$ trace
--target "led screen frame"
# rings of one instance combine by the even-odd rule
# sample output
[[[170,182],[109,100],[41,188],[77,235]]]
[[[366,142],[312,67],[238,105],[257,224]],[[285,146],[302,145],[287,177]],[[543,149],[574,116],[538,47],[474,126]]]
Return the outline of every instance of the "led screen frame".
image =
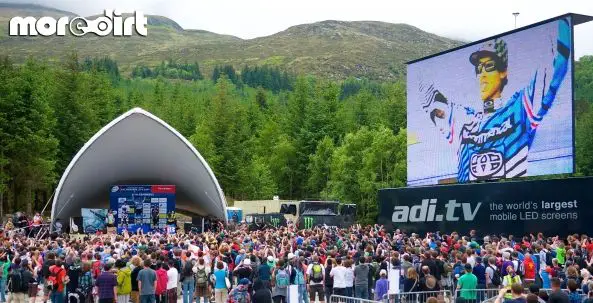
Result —
[[[569,19],[571,46],[570,54],[566,68],[570,69],[563,78],[563,83],[569,81],[572,83],[566,83],[565,86],[569,87],[569,92],[570,96],[566,95],[560,95],[559,99],[564,100],[563,103],[566,106],[571,105],[572,109],[570,118],[565,114],[559,122],[564,121],[568,126],[568,119],[570,119],[571,126],[572,128],[570,136],[566,134],[564,143],[560,145],[568,150],[568,144],[565,140],[571,140],[570,144],[572,149],[570,153],[565,153],[564,157],[566,158],[562,167],[563,173],[573,174],[576,170],[575,157],[575,144],[574,140],[575,126],[575,122],[574,85],[574,26],[592,20],[592,18],[588,16],[573,14],[567,14],[549,19],[524,27],[483,39],[432,55],[419,59],[408,62],[408,70],[410,65],[432,58],[444,55],[456,51],[465,49],[464,53],[471,49],[475,49],[477,45],[483,44],[489,41],[495,41],[495,39],[505,36],[508,38],[511,35],[518,32],[527,31],[532,28],[542,25],[552,26],[548,23],[553,23],[563,19]],[[437,174],[427,175],[426,179],[431,179],[429,183],[417,182],[418,180],[422,180],[422,178],[417,178],[419,174],[416,171],[415,175],[416,179],[412,179],[412,182],[410,182],[411,171],[414,167],[408,162],[408,186],[428,185],[443,183],[457,183],[457,178],[448,182],[445,180],[437,180],[441,177]],[[408,100],[407,105],[408,103],[408,130],[413,130],[410,126],[410,117],[411,105],[418,106],[417,100],[412,101]],[[524,176],[544,175],[556,173],[552,171],[551,173],[541,169],[533,175],[526,172]],[[412,155],[410,151],[410,140],[415,140],[408,136],[408,161]],[[410,98],[410,83],[414,80],[410,80],[410,72],[408,72],[408,98]],[[450,166],[445,175],[452,175],[451,171],[452,171]],[[480,180],[462,180],[461,183],[476,181]],[[544,84],[544,91],[548,89],[547,84]],[[524,71],[520,69],[514,71],[515,73]],[[415,161],[419,162],[417,156],[414,156]],[[565,87],[564,89],[564,94],[568,94]],[[572,166],[568,172],[568,164]],[[425,127],[417,128],[415,130],[420,130]],[[508,177],[504,176],[501,178],[509,179]],[[495,177],[491,178],[487,177],[489,179],[498,179]],[[527,163],[527,159],[525,155],[525,163]],[[542,66],[536,65],[538,69]],[[548,158],[542,158],[546,160],[551,160]],[[570,157],[571,164],[569,161],[568,157]],[[507,99],[502,101],[506,103]],[[531,146],[532,145],[529,145],[528,151]],[[432,63],[436,61],[431,61]],[[413,84],[418,84],[417,82]],[[540,87],[535,88],[539,89]]]

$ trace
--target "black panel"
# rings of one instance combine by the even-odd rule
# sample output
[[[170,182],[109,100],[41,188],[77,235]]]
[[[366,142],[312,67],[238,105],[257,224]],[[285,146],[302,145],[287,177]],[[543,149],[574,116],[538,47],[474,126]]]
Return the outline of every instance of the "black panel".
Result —
[[[482,234],[508,233],[518,235],[541,232],[550,235],[565,235],[573,233],[593,233],[592,196],[590,192],[593,187],[593,177],[549,180],[483,183],[479,184],[449,185],[384,189],[379,191],[378,198],[380,206],[378,222],[391,230],[398,228],[410,232],[422,233],[439,231],[447,233],[454,231],[465,233],[473,229]]]

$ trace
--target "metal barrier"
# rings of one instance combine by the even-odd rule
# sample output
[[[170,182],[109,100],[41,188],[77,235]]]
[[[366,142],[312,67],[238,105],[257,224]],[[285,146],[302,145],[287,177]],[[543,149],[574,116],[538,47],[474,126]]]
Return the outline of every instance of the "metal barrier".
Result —
[[[476,303],[489,302],[493,302],[499,294],[500,290],[499,288],[491,288],[489,289],[459,289],[455,291],[455,301],[459,301],[456,299],[463,299],[463,302],[468,303]]]
[[[451,291],[447,290],[443,290],[439,291],[435,291],[413,292],[388,294],[383,297],[383,303],[424,303],[431,297],[435,297],[438,302],[453,303],[454,301]]]
[[[328,303],[381,303],[381,302],[370,300],[362,299],[358,298],[350,297],[335,295],[331,295],[330,298],[330,302]]]
[[[490,289],[464,289],[456,290],[454,297],[454,302],[461,301],[465,303],[481,303],[485,302],[487,303],[494,302],[500,291],[500,288],[492,288]],[[578,289],[576,293],[581,297],[581,301],[587,298],[587,294],[583,294],[581,289]],[[554,290],[550,289],[540,289],[540,291],[545,291],[548,295]],[[523,294],[529,294],[530,292],[528,288],[524,288]],[[561,289],[561,291],[569,295],[570,295],[570,291],[565,289]]]

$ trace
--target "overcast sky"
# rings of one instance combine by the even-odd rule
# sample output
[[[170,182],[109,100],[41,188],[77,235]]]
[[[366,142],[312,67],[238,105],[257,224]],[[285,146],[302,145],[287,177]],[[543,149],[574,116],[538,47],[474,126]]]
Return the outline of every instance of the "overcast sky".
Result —
[[[517,22],[518,27],[524,26],[569,12],[593,16],[593,4],[591,0],[494,0],[486,1],[464,0],[300,0],[117,0],[97,0],[93,1],[79,0],[0,0],[0,1],[36,3],[73,12],[82,15],[91,15],[96,14],[107,8],[128,11],[140,10],[148,14],[157,14],[173,19],[186,29],[199,29],[246,38],[251,38],[273,34],[294,25],[331,19],[348,21],[369,20],[409,24],[429,32],[448,37],[472,41],[514,29],[514,19],[513,12],[520,12]],[[575,40],[576,58],[585,55],[593,55],[593,21],[575,28]]]

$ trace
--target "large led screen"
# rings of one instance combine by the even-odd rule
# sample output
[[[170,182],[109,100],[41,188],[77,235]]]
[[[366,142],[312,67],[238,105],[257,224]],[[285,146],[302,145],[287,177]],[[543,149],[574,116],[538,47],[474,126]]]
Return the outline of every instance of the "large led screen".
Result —
[[[573,172],[573,152],[572,31],[571,19],[566,17],[487,40],[408,64],[407,89],[408,166],[407,177],[410,186],[457,182],[462,183],[475,181]]]

